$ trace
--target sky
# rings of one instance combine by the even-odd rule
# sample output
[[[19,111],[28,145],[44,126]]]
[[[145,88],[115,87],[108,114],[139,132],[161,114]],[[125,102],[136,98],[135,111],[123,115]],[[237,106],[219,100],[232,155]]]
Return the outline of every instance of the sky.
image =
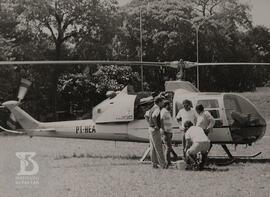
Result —
[[[255,25],[263,25],[269,28],[270,28],[270,0],[241,0],[241,2],[245,2],[251,5],[251,13],[254,24]],[[129,0],[118,0],[119,4],[122,5],[126,4],[127,3],[131,1]]]
[[[251,4],[251,12],[253,19],[255,25],[263,25],[269,28],[270,28],[270,0],[241,0],[247,2]]]

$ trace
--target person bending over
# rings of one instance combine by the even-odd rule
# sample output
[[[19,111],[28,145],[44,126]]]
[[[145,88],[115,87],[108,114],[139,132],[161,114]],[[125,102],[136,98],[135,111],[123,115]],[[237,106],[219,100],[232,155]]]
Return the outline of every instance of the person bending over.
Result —
[[[184,150],[186,157],[186,161],[192,165],[190,166],[196,167],[200,164],[197,161],[197,155],[199,152],[203,155],[204,155],[203,160],[207,159],[205,158],[210,147],[210,141],[209,139],[202,128],[197,126],[193,126],[193,124],[191,121],[187,121],[184,123],[185,131],[184,129],[185,135],[185,140],[186,142]]]

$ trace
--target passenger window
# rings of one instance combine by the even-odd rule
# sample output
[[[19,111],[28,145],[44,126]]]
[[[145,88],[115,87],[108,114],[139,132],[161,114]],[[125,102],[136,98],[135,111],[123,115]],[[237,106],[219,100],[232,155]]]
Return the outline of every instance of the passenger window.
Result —
[[[201,104],[205,107],[203,108],[219,108],[218,100],[212,99],[210,100],[199,100],[197,103],[197,105]]]
[[[205,110],[210,112],[210,113],[215,119],[219,119],[220,117],[219,109],[219,105],[218,100],[214,99],[210,99],[206,100],[198,100],[197,105],[201,105],[200,104],[204,106]]]
[[[217,127],[222,127],[223,125],[223,121],[221,119],[219,109],[219,105],[218,100],[214,99],[209,99],[207,100],[198,100],[197,105],[201,104],[202,105],[204,106],[205,110],[206,111],[207,111],[212,115],[215,120],[215,124],[214,127],[219,128]]]

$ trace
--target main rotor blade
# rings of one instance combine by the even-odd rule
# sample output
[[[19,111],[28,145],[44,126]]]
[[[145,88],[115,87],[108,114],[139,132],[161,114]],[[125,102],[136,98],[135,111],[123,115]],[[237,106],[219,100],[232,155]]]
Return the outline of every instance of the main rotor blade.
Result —
[[[270,66],[270,63],[243,62],[227,62],[217,63],[213,62],[205,63],[201,63],[185,61],[157,62],[132,61],[111,61],[89,60],[77,60],[51,61],[47,61],[43,60],[45,61],[0,61],[0,66],[9,65],[62,65],[73,65],[77,64],[84,65],[119,65],[140,66],[149,66],[158,67],[162,66],[174,68],[178,68],[181,64],[186,68],[190,68],[200,66],[238,66],[236,65],[245,66]]]
[[[266,62],[268,63],[259,63],[253,62],[255,63],[251,62],[224,62],[220,63],[194,63],[194,66],[238,66],[236,65],[243,66],[270,66],[270,63]]]
[[[138,65],[149,66],[164,66],[170,63],[171,62],[150,62],[132,61],[105,61],[93,60],[95,61],[89,60],[66,60],[64,61],[0,61],[0,66],[3,65],[66,65],[85,64],[91,64],[98,65],[96,64],[105,65],[125,65],[134,66]]]

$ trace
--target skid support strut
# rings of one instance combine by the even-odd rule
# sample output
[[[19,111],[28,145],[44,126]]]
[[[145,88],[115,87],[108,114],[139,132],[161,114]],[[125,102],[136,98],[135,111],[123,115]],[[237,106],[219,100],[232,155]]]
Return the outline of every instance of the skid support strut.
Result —
[[[221,145],[224,150],[230,159],[234,159],[233,155],[232,155],[226,145]]]

